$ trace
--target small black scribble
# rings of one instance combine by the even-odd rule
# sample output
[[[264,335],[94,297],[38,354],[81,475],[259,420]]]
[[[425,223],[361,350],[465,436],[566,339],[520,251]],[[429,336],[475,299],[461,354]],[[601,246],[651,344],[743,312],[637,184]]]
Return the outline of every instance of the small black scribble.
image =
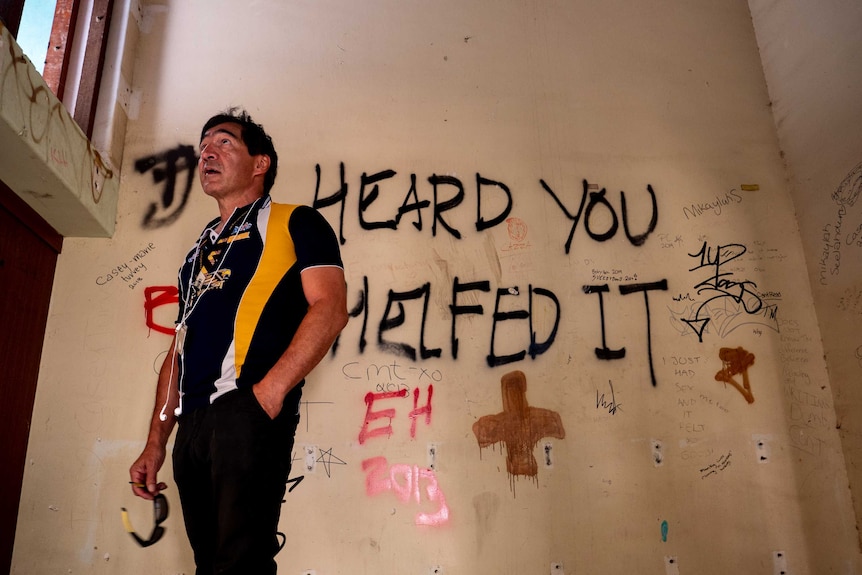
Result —
[[[305,477],[304,475],[293,478],[286,480],[286,484],[292,484],[288,490],[288,493],[292,492],[304,479]]]
[[[721,456],[716,462],[710,464],[704,468],[700,469],[701,477],[703,479],[718,473],[726,469],[731,463],[731,458],[732,452],[729,451],[726,455]]]

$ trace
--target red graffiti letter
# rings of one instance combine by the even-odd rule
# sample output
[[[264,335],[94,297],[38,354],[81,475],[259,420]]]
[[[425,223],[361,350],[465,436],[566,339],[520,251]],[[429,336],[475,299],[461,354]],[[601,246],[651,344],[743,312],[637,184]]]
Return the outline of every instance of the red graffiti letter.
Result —
[[[375,495],[391,489],[391,483],[390,479],[387,475],[388,463],[385,457],[379,456],[362,461],[362,467],[363,471],[367,472],[366,483],[366,491],[369,496]]]
[[[145,296],[145,310],[146,324],[149,328],[168,335],[174,335],[175,331],[174,327],[167,327],[156,324],[153,317],[153,312],[155,308],[165,305],[178,303],[178,290],[176,286],[151,286],[146,288],[144,292]]]
[[[365,401],[367,408],[365,419],[359,435],[359,443],[363,445],[368,438],[384,435],[391,436],[392,432],[391,420],[395,415],[395,408],[378,411],[372,411],[372,406],[375,400],[387,399],[398,397],[406,397],[408,392],[405,388],[396,392],[373,393],[369,392],[365,397]],[[383,418],[389,418],[390,424],[386,426],[369,430],[368,427],[371,422]]]
[[[426,469],[419,469],[419,479],[417,479],[417,485],[422,478],[428,480],[426,487],[426,493],[430,501],[439,501],[440,506],[436,513],[430,514],[421,512],[417,514],[415,521],[417,525],[423,525],[438,526],[447,522],[449,517],[449,509],[446,503],[444,494],[439,488],[436,476],[433,471]]]
[[[419,388],[414,389],[414,409],[410,412],[409,416],[412,420],[411,425],[411,438],[415,438],[415,435],[417,419],[420,415],[425,415],[425,421],[426,425],[430,425],[431,413],[431,401],[433,393],[433,385],[428,385],[428,397],[427,404],[422,407],[417,407],[420,393]]]

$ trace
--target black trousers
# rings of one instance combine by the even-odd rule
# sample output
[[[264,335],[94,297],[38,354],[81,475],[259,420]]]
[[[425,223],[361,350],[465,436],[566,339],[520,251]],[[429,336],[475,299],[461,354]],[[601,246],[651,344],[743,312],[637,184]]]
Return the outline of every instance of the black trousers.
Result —
[[[291,394],[278,417],[271,419],[259,404],[250,388],[230,392],[216,400],[213,404],[181,416],[173,453],[174,476],[179,492],[188,537],[194,553],[197,575],[267,575],[276,573],[275,555],[280,548],[276,535],[281,506],[289,473],[295,432],[299,419],[298,411],[299,393]]]

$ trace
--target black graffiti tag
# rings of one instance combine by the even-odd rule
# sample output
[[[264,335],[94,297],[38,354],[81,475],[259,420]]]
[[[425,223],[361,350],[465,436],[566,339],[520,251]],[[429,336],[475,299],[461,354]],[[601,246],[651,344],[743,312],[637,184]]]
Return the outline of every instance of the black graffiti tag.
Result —
[[[142,174],[151,171],[154,183],[163,183],[160,201],[151,203],[144,217],[142,224],[145,229],[154,229],[171,225],[181,214],[187,203],[195,176],[198,157],[193,146],[189,145],[180,145],[172,149],[136,160],[134,165],[136,171]],[[178,177],[183,171],[187,171],[187,175],[182,183],[183,189],[177,194]]]
[[[765,307],[757,288],[757,284],[749,280],[736,280],[732,271],[726,271],[728,264],[744,255],[748,251],[745,245],[735,243],[710,247],[705,241],[699,251],[688,255],[699,260],[698,264],[687,271],[693,272],[699,270],[708,270],[710,274],[694,286],[698,295],[704,295],[708,298],[699,305],[693,317],[682,320],[692,328],[701,342],[704,331],[711,320],[710,305],[713,301],[729,299],[741,308],[741,313],[752,315],[765,312],[774,317],[776,310],[775,306]]]
[[[433,174],[427,178],[431,191],[431,199],[420,199],[420,190],[417,186],[418,178],[413,172],[408,175],[409,184],[406,192],[397,192],[399,185],[394,178],[399,174],[394,170],[388,169],[372,173],[362,172],[359,182],[357,213],[360,228],[367,231],[383,229],[398,230],[406,216],[417,231],[423,231],[423,210],[430,210],[432,238],[444,231],[456,239],[462,239],[462,232],[447,217],[466,202],[467,192],[465,183],[455,176]],[[511,191],[507,185],[475,173],[475,196],[476,208],[475,231],[480,232],[504,222],[512,210],[513,202]],[[327,195],[321,192],[322,172],[320,164],[315,165],[316,183],[312,207],[319,210],[339,204],[338,238],[343,246],[347,241],[344,232],[345,209],[350,189],[346,175],[345,165],[342,161],[339,165],[339,184],[335,191]],[[502,207],[492,216],[488,217],[482,207],[483,197],[488,203],[488,196],[493,194],[502,199]]]
[[[619,218],[606,196],[606,188],[598,191],[589,191],[590,186],[587,180],[583,180],[583,190],[580,204],[575,214],[571,214],[556,194],[544,180],[540,180],[542,187],[554,200],[572,224],[565,246],[565,254],[569,253],[577,227],[583,214],[584,228],[589,236],[595,241],[604,242],[613,238],[617,233],[619,226]],[[658,221],[658,212],[656,196],[651,184],[646,186],[651,199],[652,211],[650,221],[644,233],[633,235],[630,229],[628,210],[625,192],[620,192],[622,220],[625,234],[632,245],[641,246],[655,229]],[[603,231],[594,231],[591,216],[597,208],[604,208],[608,212],[610,219],[607,229]]]
[[[468,316],[483,316],[493,302],[493,310],[488,321],[490,327],[489,352],[485,358],[488,366],[493,368],[530,359],[535,360],[553,347],[563,317],[561,301],[553,291],[530,284],[522,292],[517,285],[493,289],[489,280],[465,282],[455,276],[451,286],[449,351],[453,360],[459,357],[458,323]],[[426,329],[433,314],[429,313],[433,287],[430,281],[406,291],[387,290],[385,308],[380,315],[369,307],[370,295],[369,278],[364,276],[355,303],[349,312],[351,319],[359,320],[358,349],[360,355],[366,351],[369,325],[377,325],[377,349],[382,352],[419,361],[443,357],[443,347],[429,345]],[[652,291],[668,291],[667,279],[652,282],[624,284],[618,286],[619,295],[625,296],[641,292],[644,300],[645,320],[645,335],[650,378],[653,387],[657,384],[652,357],[652,334],[648,293]],[[604,360],[625,359],[625,348],[611,349],[606,342],[605,303],[604,296],[611,291],[607,284],[582,286],[584,294],[598,294],[602,338],[601,347],[595,347],[596,358]],[[540,330],[536,317],[548,317],[552,320],[544,330]],[[332,348],[333,358],[340,349],[343,331]],[[369,316],[380,317],[378,322],[369,322]],[[505,331],[506,337],[500,337],[500,331]],[[476,324],[471,329],[475,334]]]

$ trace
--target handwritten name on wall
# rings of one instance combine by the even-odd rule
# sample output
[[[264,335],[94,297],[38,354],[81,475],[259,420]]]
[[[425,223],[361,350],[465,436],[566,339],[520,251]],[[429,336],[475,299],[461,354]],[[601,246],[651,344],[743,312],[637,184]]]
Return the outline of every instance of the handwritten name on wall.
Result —
[[[153,252],[157,246],[151,242],[140,249],[127,260],[117,264],[96,277],[95,283],[100,286],[104,286],[109,284],[116,279],[120,279],[129,289],[134,289],[143,282],[143,275],[148,269],[144,261],[147,255]]]
[[[819,268],[819,285],[829,285],[829,279],[840,274],[843,256],[846,260],[848,248],[862,248],[862,223],[853,224],[845,221],[850,217],[853,211],[858,211],[857,203],[862,192],[862,163],[860,163],[845,177],[831,196],[833,203],[837,205],[834,221],[823,225],[821,229],[821,239],[822,243],[818,262]]]

